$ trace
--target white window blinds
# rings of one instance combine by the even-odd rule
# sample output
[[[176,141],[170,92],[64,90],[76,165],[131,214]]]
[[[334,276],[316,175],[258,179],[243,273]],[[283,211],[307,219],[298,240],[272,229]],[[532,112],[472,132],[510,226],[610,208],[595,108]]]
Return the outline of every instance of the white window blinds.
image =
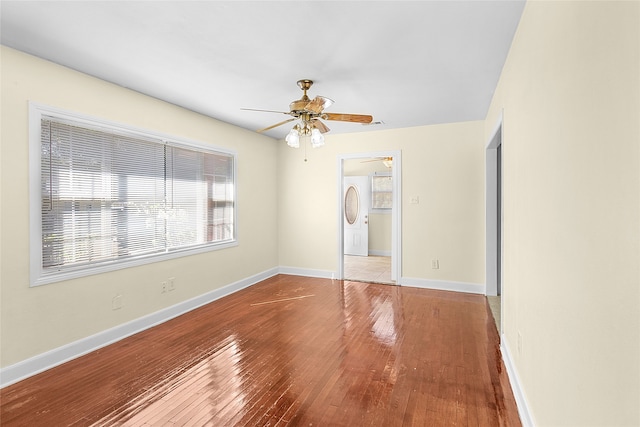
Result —
[[[393,206],[393,185],[392,176],[388,175],[374,175],[371,177],[372,209],[391,209]]]
[[[41,235],[42,239],[41,267],[43,273],[82,269],[191,248],[228,242],[235,239],[234,208],[234,155],[166,142],[137,134],[130,135],[118,129],[103,128],[43,115],[40,124]]]

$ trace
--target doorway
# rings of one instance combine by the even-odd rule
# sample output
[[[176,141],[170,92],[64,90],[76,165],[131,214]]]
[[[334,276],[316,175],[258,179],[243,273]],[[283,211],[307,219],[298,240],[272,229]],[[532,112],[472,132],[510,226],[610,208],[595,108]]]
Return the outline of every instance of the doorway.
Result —
[[[400,242],[400,190],[401,164],[400,151],[386,151],[338,155],[338,182],[339,230],[338,241],[339,245],[338,278],[394,284],[400,284],[401,247]],[[371,197],[371,177],[383,172],[389,177],[391,184],[391,208],[386,212],[377,212],[371,213],[366,200]],[[390,234],[390,248],[383,250],[369,250],[368,245],[363,249],[364,231],[368,240],[370,230],[362,230],[371,224],[373,243],[379,234],[381,217],[386,223],[384,232]],[[359,196],[365,196],[364,201],[360,202]]]
[[[502,278],[503,264],[503,176],[502,172],[503,164],[502,148],[503,142],[503,125],[501,117],[486,147],[486,258],[486,293],[499,333],[502,329],[502,304],[503,282]]]

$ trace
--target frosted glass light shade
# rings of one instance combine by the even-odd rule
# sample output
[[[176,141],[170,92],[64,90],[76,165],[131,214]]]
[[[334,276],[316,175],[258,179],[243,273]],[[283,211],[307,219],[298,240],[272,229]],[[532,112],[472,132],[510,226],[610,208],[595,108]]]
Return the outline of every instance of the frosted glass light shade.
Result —
[[[285,139],[288,145],[289,146],[293,148],[299,148],[299,135],[297,129],[293,128],[286,137]]]
[[[324,137],[321,133],[317,128],[313,128],[311,134],[311,144],[313,148],[317,148],[323,146],[324,144]]]

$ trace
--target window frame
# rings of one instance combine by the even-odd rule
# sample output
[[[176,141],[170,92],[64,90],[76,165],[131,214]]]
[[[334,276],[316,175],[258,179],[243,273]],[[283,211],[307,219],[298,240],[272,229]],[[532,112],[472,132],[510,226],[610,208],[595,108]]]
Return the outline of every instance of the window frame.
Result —
[[[370,213],[387,214],[391,213],[393,206],[393,202],[391,207],[385,208],[373,207],[374,197],[374,192],[375,194],[374,188],[373,181],[375,177],[386,177],[391,178],[392,182],[392,190],[386,193],[391,193],[391,197],[393,198],[393,176],[391,172],[374,172],[369,175],[370,183],[371,190],[370,191],[371,202]]]
[[[189,139],[138,128],[132,126],[36,103],[29,101],[29,219],[30,287],[38,286],[117,270],[154,263],[187,256],[230,248],[238,245],[238,176],[237,155],[236,151]],[[68,268],[63,271],[51,271],[43,269],[42,241],[41,156],[41,121],[44,116],[85,125],[90,128],[120,133],[149,140],[154,140],[161,144],[229,156],[233,163],[232,171],[233,187],[232,193],[233,201],[233,238],[220,242],[210,242],[190,247],[174,249],[160,253],[142,255],[121,260],[113,260],[94,265],[88,265]]]

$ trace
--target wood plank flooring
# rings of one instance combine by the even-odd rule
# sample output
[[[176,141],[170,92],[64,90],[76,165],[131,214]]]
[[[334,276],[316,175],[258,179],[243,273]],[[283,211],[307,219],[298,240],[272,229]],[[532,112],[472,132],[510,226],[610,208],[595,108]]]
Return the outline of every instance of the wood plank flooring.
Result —
[[[424,426],[520,426],[517,410],[500,355],[498,335],[484,296],[383,285],[279,275],[131,337],[1,390],[0,421],[1,426]]]

